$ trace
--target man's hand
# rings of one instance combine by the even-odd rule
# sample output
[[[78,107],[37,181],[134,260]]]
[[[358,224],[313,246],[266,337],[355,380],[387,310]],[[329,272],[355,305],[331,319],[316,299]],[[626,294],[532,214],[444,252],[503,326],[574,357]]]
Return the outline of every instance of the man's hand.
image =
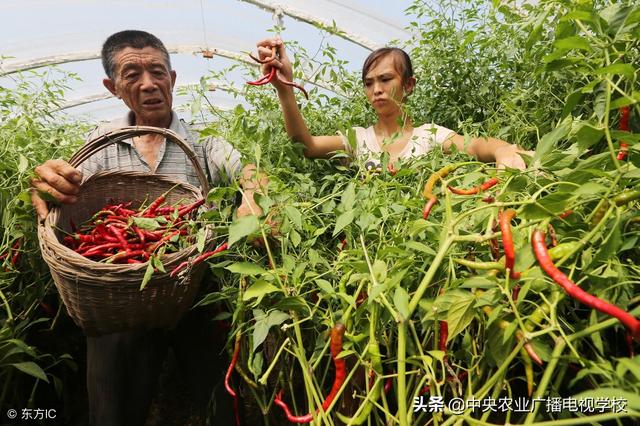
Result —
[[[82,180],[82,176],[81,172],[74,168],[66,162],[62,160],[49,160],[41,165],[36,167],[34,171],[37,176],[31,179],[31,195],[32,203],[39,217],[45,219],[48,213],[48,208],[46,202],[39,194],[44,194],[62,203],[72,204],[77,201],[77,195],[80,189],[80,184]]]
[[[495,161],[498,169],[503,169],[507,167],[523,170],[526,169],[526,165],[520,154],[524,154],[532,157],[535,152],[523,150],[514,145],[505,145],[496,149],[495,154]]]
[[[263,214],[262,210],[258,204],[253,200],[253,191],[250,195],[246,193],[243,196],[242,202],[238,208],[236,212],[238,218],[251,215],[261,216]]]

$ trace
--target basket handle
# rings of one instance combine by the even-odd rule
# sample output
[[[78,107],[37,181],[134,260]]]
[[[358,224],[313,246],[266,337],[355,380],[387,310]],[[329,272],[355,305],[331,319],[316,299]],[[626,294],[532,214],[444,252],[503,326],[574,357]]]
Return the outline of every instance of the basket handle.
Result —
[[[135,136],[152,133],[163,135],[167,139],[177,144],[187,156],[194,167],[204,195],[208,194],[209,190],[209,186],[206,175],[193,150],[178,134],[169,129],[147,126],[128,126],[108,132],[88,142],[79,149],[69,160],[69,164],[74,167],[77,167],[91,156],[110,145]]]

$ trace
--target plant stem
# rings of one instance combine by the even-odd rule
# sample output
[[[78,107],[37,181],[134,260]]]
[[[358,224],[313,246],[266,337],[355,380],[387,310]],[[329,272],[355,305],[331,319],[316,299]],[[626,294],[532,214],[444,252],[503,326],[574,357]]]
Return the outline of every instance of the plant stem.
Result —
[[[398,324],[398,341],[397,345],[398,349],[397,358],[398,386],[397,396],[398,410],[398,418],[400,426],[407,426],[409,425],[407,417],[407,402],[406,397],[407,395],[406,380],[406,320],[402,319]]]
[[[417,307],[425,292],[430,284],[445,256],[448,250],[454,241],[454,237],[448,236],[440,246],[438,251],[429,268],[410,301],[408,311],[408,317],[409,319]]]

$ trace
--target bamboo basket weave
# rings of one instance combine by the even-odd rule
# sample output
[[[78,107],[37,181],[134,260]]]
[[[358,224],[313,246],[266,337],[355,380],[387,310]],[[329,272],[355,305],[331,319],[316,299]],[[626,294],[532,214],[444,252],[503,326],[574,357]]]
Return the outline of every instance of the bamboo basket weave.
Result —
[[[111,171],[97,173],[82,183],[77,202],[71,205],[59,205],[52,207],[47,218],[39,223],[38,235],[42,256],[49,267],[56,286],[71,318],[89,337],[134,329],[172,328],[193,302],[206,267],[206,263],[188,268],[176,278],[169,277],[169,273],[174,267],[198,253],[195,244],[174,253],[164,255],[161,260],[167,272],[156,271],[144,289],[139,290],[148,264],[109,264],[93,261],[78,254],[61,243],[63,234],[59,229],[70,232],[71,222],[78,224],[85,222],[96,212],[112,200],[133,202],[132,208],[136,208],[145,200],[152,200],[173,187],[167,198],[167,203],[192,202],[207,194],[209,189],[206,176],[190,146],[175,133],[167,129],[140,126],[124,128],[110,132],[85,144],[68,162],[76,168],[90,156],[112,144],[139,135],[153,133],[164,135],[167,140],[177,144],[185,153],[193,165],[202,189],[170,177],[147,173],[124,171]],[[207,250],[213,242],[211,228],[206,229]]]

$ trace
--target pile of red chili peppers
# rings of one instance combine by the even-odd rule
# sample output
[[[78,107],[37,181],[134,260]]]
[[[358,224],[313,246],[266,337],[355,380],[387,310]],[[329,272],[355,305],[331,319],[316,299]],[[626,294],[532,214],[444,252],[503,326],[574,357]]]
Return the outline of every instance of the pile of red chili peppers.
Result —
[[[64,244],[79,254],[93,260],[107,263],[130,264],[144,263],[162,247],[169,251],[180,249],[180,238],[189,234],[189,215],[204,203],[205,199],[200,199],[190,204],[165,205],[166,193],[156,199],[146,207],[142,206],[137,210],[129,209],[131,202],[115,204],[107,204],[79,229],[73,229],[74,233],[65,236],[63,240]]]

